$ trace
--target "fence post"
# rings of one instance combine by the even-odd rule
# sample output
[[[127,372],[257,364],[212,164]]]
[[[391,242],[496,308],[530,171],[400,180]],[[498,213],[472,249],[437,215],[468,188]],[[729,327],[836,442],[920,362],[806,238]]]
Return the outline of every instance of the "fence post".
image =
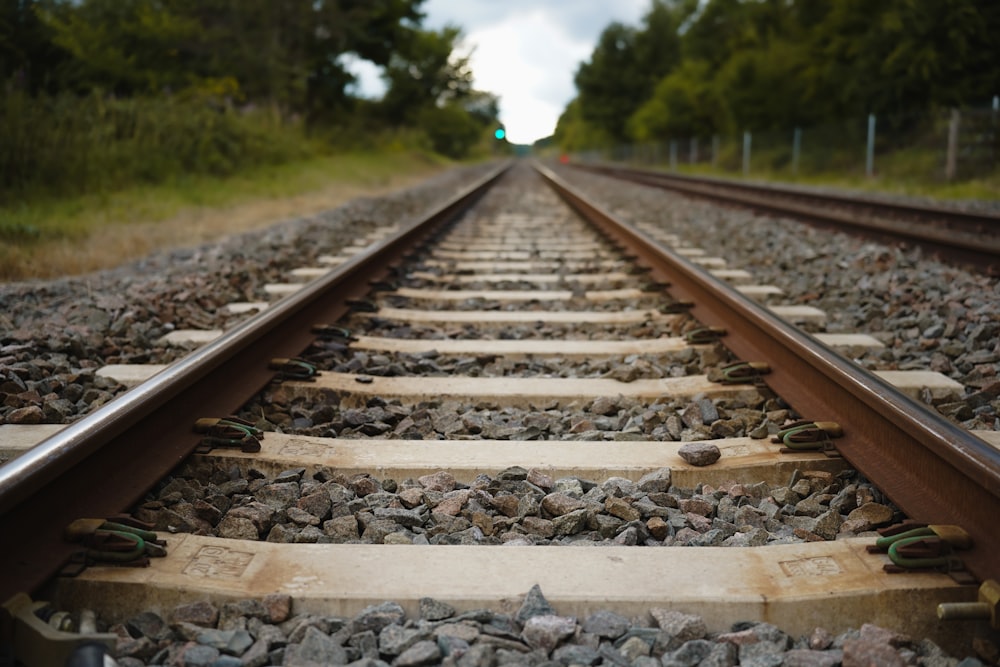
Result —
[[[876,119],[875,115],[870,113],[868,117],[868,128],[866,154],[866,177],[871,178],[874,176],[874,159],[875,137]]]
[[[946,180],[950,182],[956,178],[957,170],[957,159],[960,121],[960,113],[957,108],[953,108],[950,115],[948,131],[946,159],[945,174]]]
[[[801,139],[802,131],[800,127],[795,127],[793,135],[792,160],[792,172],[794,176],[798,176],[799,161],[801,145]]]
[[[749,176],[750,166],[751,136],[751,132],[745,131],[743,135],[743,162],[742,166],[743,172],[743,176],[745,177]]]
[[[712,154],[711,165],[713,168],[717,167],[717,163],[719,150],[719,137],[716,133],[712,138]]]
[[[693,137],[690,139],[689,162],[691,164],[695,164],[698,160],[698,141],[697,137]]]
[[[677,171],[677,141],[672,139],[670,142],[670,167],[671,171]]]

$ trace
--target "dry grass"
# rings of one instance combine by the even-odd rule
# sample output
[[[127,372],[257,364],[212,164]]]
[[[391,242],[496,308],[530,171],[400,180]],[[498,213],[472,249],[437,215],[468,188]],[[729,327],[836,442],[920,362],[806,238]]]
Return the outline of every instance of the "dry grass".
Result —
[[[378,195],[413,185],[442,170],[445,165],[420,158],[400,159],[390,165],[370,163],[332,176],[328,164],[322,164],[322,186],[317,188],[317,174],[310,168],[298,170],[277,188],[258,187],[245,183],[230,194],[213,192],[207,199],[220,200],[202,204],[177,203],[177,191],[157,188],[150,196],[159,201],[144,199],[145,193],[123,195],[125,200],[85,204],[70,213],[59,211],[58,217],[68,218],[62,226],[71,230],[66,233],[43,232],[41,238],[0,245],[0,280],[10,281],[76,275],[117,266],[142,257],[155,250],[192,246],[250,230],[261,228],[292,217],[306,215],[336,207],[356,197]],[[182,200],[205,199],[185,192]]]

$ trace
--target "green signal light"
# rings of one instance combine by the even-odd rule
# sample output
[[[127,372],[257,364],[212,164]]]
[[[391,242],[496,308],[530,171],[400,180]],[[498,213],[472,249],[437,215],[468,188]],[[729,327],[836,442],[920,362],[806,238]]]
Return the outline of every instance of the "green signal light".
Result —
[[[499,128],[495,130],[494,135],[497,140],[501,140],[505,138],[506,134],[504,129],[503,128]]]

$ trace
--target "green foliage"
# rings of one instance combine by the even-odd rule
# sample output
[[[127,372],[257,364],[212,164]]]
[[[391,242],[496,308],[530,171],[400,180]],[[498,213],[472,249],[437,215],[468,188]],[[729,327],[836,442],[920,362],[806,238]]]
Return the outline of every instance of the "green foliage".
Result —
[[[188,73],[178,53],[177,45],[197,38],[200,25],[192,19],[175,14],[164,5],[146,0],[90,0],[81,4],[60,4],[36,13],[52,33],[52,42],[70,55],[73,60],[64,73],[76,90],[99,88],[125,94],[157,92],[165,88],[182,89],[191,83],[192,75]]]
[[[635,42],[636,30],[619,23],[612,23],[603,31],[590,61],[580,65],[574,80],[579,92],[578,98],[580,102],[579,112],[585,122],[605,132],[615,139],[620,140],[626,137],[625,124],[638,102],[646,96],[650,87],[650,82],[639,66]]]
[[[420,29],[422,0],[7,0],[0,0],[0,115],[0,203],[39,193],[108,192],[137,183],[154,183],[185,174],[227,175],[261,165],[279,164],[330,150],[390,143],[406,146],[427,141],[452,157],[464,156],[478,141],[483,127],[496,121],[497,97],[472,90],[467,57],[454,56],[461,33],[454,26],[432,32]],[[370,102],[348,94],[354,79],[343,63],[347,54],[385,67],[390,89],[384,101]]]
[[[587,122],[582,116],[580,98],[575,98],[560,116],[554,134],[555,142],[565,151],[575,151],[609,147],[614,143],[611,137],[603,130]]]
[[[7,192],[0,191],[0,199],[17,198],[40,192],[73,194],[94,191],[110,191],[136,183],[147,183],[191,173],[224,175],[261,164],[278,163],[311,155],[317,148],[306,138],[300,125],[285,123],[279,117],[264,111],[241,113],[207,105],[201,101],[172,98],[143,98],[109,99],[97,93],[81,98],[66,94],[54,97],[34,98],[18,91],[0,99],[0,179]]]
[[[726,133],[819,126],[843,118],[864,118],[868,113],[903,118],[901,130],[914,114],[971,103],[982,104],[1000,91],[1000,4],[992,0],[882,0],[708,0],[704,2],[651,0],[650,9],[639,28],[613,23],[606,28],[588,61],[581,65],[576,76],[578,95],[561,117],[556,136],[563,149],[598,147],[603,143],[664,140]]]
[[[479,142],[486,130],[483,123],[479,122],[462,107],[455,102],[441,107],[427,107],[420,114],[419,125],[427,135],[434,151],[448,157],[458,159],[467,156],[475,144]]]
[[[469,95],[472,89],[472,76],[467,57],[454,57],[453,53],[461,35],[461,30],[453,26],[447,26],[440,31],[429,31],[421,30],[414,32],[391,59],[385,69],[385,77],[388,84],[388,89],[381,105],[383,113],[388,121],[395,124],[406,123],[418,118],[429,108],[459,100]]]
[[[686,62],[658,83],[651,98],[640,107],[629,120],[629,134],[640,141],[660,140],[683,136],[707,136],[730,125],[729,108],[719,90],[710,80],[708,64],[700,61]]]

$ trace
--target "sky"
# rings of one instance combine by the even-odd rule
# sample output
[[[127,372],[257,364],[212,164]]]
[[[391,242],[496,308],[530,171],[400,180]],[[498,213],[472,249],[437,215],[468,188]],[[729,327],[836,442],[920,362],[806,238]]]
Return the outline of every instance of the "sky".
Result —
[[[422,7],[425,16],[423,27],[437,30],[448,24],[460,26],[464,34],[463,49],[472,51],[471,64],[476,89],[491,92],[500,97],[500,119],[506,128],[508,141],[528,144],[552,134],[559,116],[576,94],[573,77],[579,63],[589,59],[600,33],[613,20],[637,27],[649,6],[649,0],[426,0]],[[358,78],[357,93],[367,97],[378,97],[385,91],[377,68],[363,60],[349,65]]]

